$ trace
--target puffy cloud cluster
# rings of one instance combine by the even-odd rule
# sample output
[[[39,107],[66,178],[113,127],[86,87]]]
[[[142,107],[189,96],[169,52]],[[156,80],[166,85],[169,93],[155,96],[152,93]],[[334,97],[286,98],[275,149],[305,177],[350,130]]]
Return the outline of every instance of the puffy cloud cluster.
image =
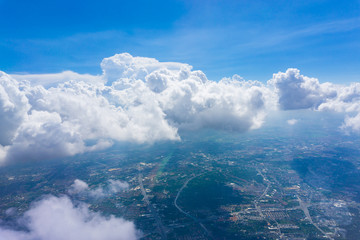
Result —
[[[351,131],[360,132],[360,112],[354,116],[350,117],[351,116],[346,116],[345,120],[341,128],[347,132]]]
[[[257,81],[245,81],[237,76],[217,82],[208,80],[202,71],[193,71],[190,65],[180,63],[160,62],[151,58],[134,57],[124,52],[103,60],[101,64],[103,71],[101,76],[82,75],[70,72],[65,72],[58,74],[11,76],[1,72],[0,79],[0,121],[1,125],[0,144],[0,163],[7,163],[67,156],[108,147],[115,141],[129,141],[141,143],[163,140],[180,140],[178,129],[189,129],[210,128],[227,130],[244,131],[260,127],[269,108],[274,107],[274,95],[270,89]],[[47,84],[45,78],[49,79]]]
[[[22,222],[27,231],[18,231],[0,226],[0,239],[13,240],[83,240],[99,240],[103,239],[130,240],[139,238],[140,234],[136,229],[134,224],[121,218],[117,218],[113,216],[106,217],[97,212],[93,212],[89,210],[88,206],[83,203],[76,205],[66,196],[60,197],[50,196],[35,203],[24,215]]]
[[[311,78],[301,75],[299,70],[294,68],[289,68],[285,73],[281,72],[274,74],[272,79],[267,84],[274,86],[279,99],[279,104],[281,108],[285,110],[302,109],[311,108],[315,109],[321,104],[329,98],[336,97],[337,92],[333,85],[328,83],[320,84],[317,78]]]
[[[343,129],[359,131],[360,95],[360,83],[354,83],[348,86],[342,86],[329,83],[321,83],[316,79],[301,75],[299,69],[288,69],[285,73],[279,72],[265,85],[256,81],[246,81],[236,75],[231,78],[225,78],[217,82],[208,80],[202,71],[194,71],[189,64],[169,62],[160,62],[153,58],[134,57],[129,54],[123,53],[104,59],[101,64],[103,74],[99,76],[83,75],[68,71],[57,74],[31,75],[10,75],[0,72],[0,163],[6,163],[60,157],[106,148],[112,145],[114,141],[128,141],[142,143],[164,140],[180,140],[179,130],[207,128],[236,131],[245,131],[260,128],[268,112],[279,107],[283,110],[302,109],[308,108],[321,111],[332,111],[345,112],[350,115],[344,121]]]
[[[68,189],[69,194],[74,195],[84,195],[96,199],[111,195],[128,189],[130,185],[126,182],[124,182],[117,180],[110,179],[108,182],[108,185],[103,187],[101,186],[94,189],[91,189],[86,182],[82,181],[83,180],[76,179],[72,185],[71,185],[69,191]]]
[[[126,106],[136,104],[142,105],[152,103],[152,112],[160,111],[156,114],[162,114],[167,123],[176,128],[210,128],[236,130],[243,131],[261,126],[266,109],[266,107],[273,94],[263,84],[253,81],[244,81],[236,75],[231,79],[224,79],[219,82],[209,81],[201,71],[191,71],[192,67],[186,64],[176,63],[160,63],[156,59],[137,57],[133,57],[128,54],[119,54],[109,58],[104,59],[101,65],[104,72],[104,78],[108,80],[107,85],[111,85],[114,90],[109,93],[114,105]],[[119,90],[127,94],[119,94]],[[136,115],[141,113],[137,110]]]
[[[19,83],[15,79],[11,78],[3,72],[0,72],[0,133],[0,144],[4,146],[10,144],[13,137],[17,129],[25,119],[27,117],[27,113],[30,108],[27,97],[26,97],[24,92],[20,88]]]
[[[274,88],[277,95],[280,108],[284,110],[299,109],[304,109],[308,108],[321,111],[333,111],[351,114],[353,116],[347,116],[342,127],[343,129],[360,132],[360,83],[353,83],[347,86],[341,85],[336,85],[328,82],[324,83],[320,83],[317,79],[308,77],[301,75],[299,70],[290,68],[284,73],[281,72],[274,74],[272,79],[268,81],[268,85]]]

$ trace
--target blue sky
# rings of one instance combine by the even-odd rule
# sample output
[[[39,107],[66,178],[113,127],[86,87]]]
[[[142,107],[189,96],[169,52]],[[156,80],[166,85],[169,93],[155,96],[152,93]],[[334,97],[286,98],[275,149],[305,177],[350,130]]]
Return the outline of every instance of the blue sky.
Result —
[[[294,1],[272,0],[256,1],[211,1],[150,1],[144,0],[122,1],[85,1],[0,0],[0,69],[8,73],[50,73],[71,70],[81,73],[101,74],[99,64],[103,58],[111,56],[116,53],[127,52],[135,56],[154,57],[161,61],[175,61],[188,63],[205,72],[210,80],[218,80],[222,77],[238,74],[247,79],[265,81],[271,78],[272,73],[285,70],[290,67],[299,68],[305,75],[319,78],[321,82],[329,81],[340,83],[360,81],[360,0],[334,1],[330,0]]]

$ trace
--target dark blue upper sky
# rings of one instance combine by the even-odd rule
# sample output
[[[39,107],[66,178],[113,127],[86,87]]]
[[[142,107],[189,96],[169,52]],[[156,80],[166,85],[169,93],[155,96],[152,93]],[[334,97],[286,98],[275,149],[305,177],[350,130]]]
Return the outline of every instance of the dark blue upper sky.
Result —
[[[265,81],[271,77],[273,72],[284,71],[290,67],[299,68],[303,74],[319,78],[320,81],[347,82],[360,81],[360,0],[337,1],[333,0],[313,0],[309,1],[271,0],[235,0],[151,1],[147,0],[115,1],[104,0],[99,1],[0,0],[0,70],[10,73],[40,73],[59,72],[65,70],[96,74],[101,73],[99,64],[104,57],[112,56],[116,53],[127,52],[136,56],[154,57],[162,61],[176,61],[188,63],[205,72],[209,79],[217,80],[224,76],[238,74],[248,79]]]

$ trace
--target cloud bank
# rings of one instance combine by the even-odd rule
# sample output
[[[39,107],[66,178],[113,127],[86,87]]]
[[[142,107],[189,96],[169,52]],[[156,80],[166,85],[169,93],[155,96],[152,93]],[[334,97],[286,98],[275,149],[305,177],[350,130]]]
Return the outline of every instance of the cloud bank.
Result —
[[[218,82],[208,80],[203,72],[193,70],[189,64],[170,62],[160,62],[152,58],[136,57],[123,53],[104,59],[101,64],[103,74],[99,76],[83,75],[68,71],[57,74],[29,75],[11,75],[0,72],[0,163],[4,164],[25,161],[47,159],[72,155],[107,148],[117,141],[128,141],[138,143],[149,143],[161,140],[180,140],[179,130],[193,130],[207,128],[242,132],[261,127],[268,113],[275,110],[312,109],[318,111],[335,111],[348,113],[342,128],[349,131],[360,131],[360,83],[354,83],[348,86],[342,86],[329,83],[321,83],[316,79],[301,75],[299,69],[292,69],[274,74],[272,79],[265,84],[255,81],[246,81],[237,75],[230,78],[224,78]]]
[[[58,74],[11,76],[1,72],[0,99],[1,122],[0,163],[10,163],[67,156],[109,147],[116,141],[129,141],[139,143],[144,143],[162,140],[180,140],[179,129],[191,129],[210,128],[226,130],[243,131],[258,128],[262,125],[268,109],[273,105],[274,95],[265,85],[255,81],[245,81],[237,76],[217,82],[208,80],[202,71],[193,71],[191,65],[169,62],[160,62],[153,58],[134,57],[126,53],[103,59],[101,66],[104,73],[100,76],[82,75],[70,72],[64,72]],[[50,78],[47,84],[45,78]]]
[[[137,239],[141,236],[136,229],[134,224],[121,218],[117,218],[113,216],[106,217],[97,212],[93,212],[89,210],[88,206],[82,203],[78,205],[74,205],[72,201],[66,196],[61,197],[49,196],[35,203],[23,216],[22,222],[27,231],[18,231],[0,227],[0,239],[13,240],[99,240],[103,239],[130,240]]]

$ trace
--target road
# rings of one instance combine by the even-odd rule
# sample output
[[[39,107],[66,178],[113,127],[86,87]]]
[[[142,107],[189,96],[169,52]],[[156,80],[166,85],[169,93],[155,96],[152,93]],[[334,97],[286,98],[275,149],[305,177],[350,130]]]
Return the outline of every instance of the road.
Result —
[[[199,219],[185,211],[177,204],[177,201],[180,195],[183,190],[191,180],[204,174],[205,173],[202,173],[194,176],[185,181],[185,182],[179,190],[174,201],[174,204],[177,209],[182,213],[189,217],[190,218],[195,222],[199,224],[209,238],[213,239],[212,235],[211,234],[207,228],[203,225]]]
[[[143,177],[141,173],[139,173],[138,178],[139,183],[144,200],[146,203],[151,213],[156,221],[157,227],[161,236],[162,239],[166,240],[167,238],[165,228],[162,223],[161,219],[153,205],[150,202],[147,195],[143,185],[142,179]]]
[[[260,206],[258,204],[259,201],[267,194],[270,187],[272,183],[272,182],[267,179],[263,174],[260,169],[257,169],[258,173],[262,176],[263,180],[267,183],[267,185],[264,191],[258,198],[259,199],[254,200],[254,204],[255,208],[261,217],[270,225],[270,223],[266,218],[263,213]],[[277,219],[272,218],[272,219],[276,224],[277,227],[276,228],[278,232],[280,239],[282,239],[283,234],[282,234],[280,226],[279,228],[279,223],[275,220]]]
[[[308,210],[308,204],[301,200],[301,199],[298,195],[297,197],[300,207],[311,224],[321,232],[326,238],[333,239],[333,238],[328,235],[329,234],[325,232],[315,223],[313,221]]]

